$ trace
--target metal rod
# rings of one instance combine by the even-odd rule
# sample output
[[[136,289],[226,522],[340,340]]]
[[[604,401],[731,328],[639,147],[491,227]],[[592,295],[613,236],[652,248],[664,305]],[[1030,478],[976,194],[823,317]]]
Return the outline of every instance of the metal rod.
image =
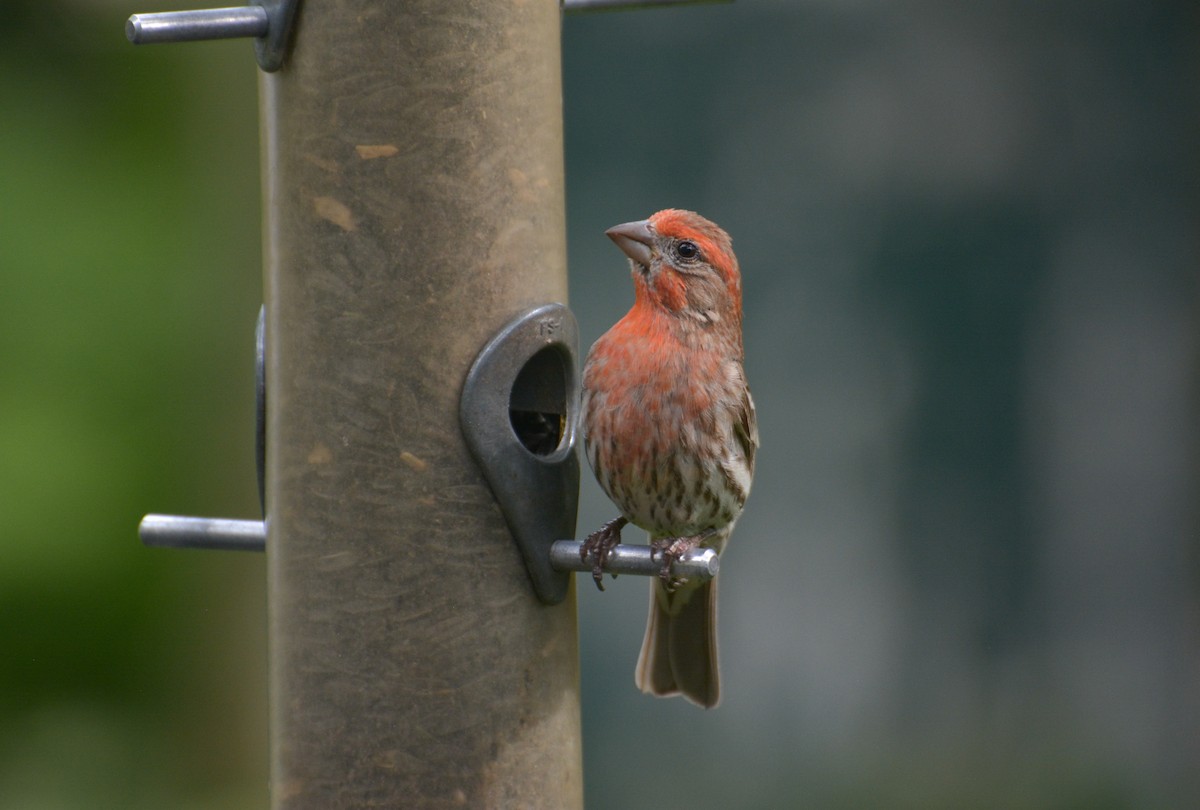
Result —
[[[563,11],[567,13],[576,13],[594,11],[629,10],[658,6],[681,5],[695,5],[705,3],[730,3],[734,0],[563,0],[562,5]]]
[[[642,546],[622,544],[612,548],[605,567],[606,573],[646,576],[659,575],[662,565],[661,559],[654,558],[650,546]],[[711,549],[697,549],[684,555],[672,565],[672,574],[677,578],[692,581],[706,581],[715,577],[719,570],[719,554]],[[550,552],[551,564],[557,570],[591,572],[593,562],[580,560],[581,541],[561,540],[552,544]]]
[[[188,548],[264,552],[266,543],[266,530],[264,521],[148,514],[141,521],[138,531],[144,545],[151,547]],[[605,570],[615,575],[655,576],[660,572],[661,562],[653,557],[650,547],[623,544],[615,547],[610,553]],[[698,549],[685,555],[671,566],[674,575],[688,580],[705,581],[714,578],[719,571],[719,555],[712,549]],[[592,563],[580,559],[581,542],[576,540],[560,540],[553,544],[550,551],[551,564],[557,571],[591,572]]]
[[[144,545],[151,547],[190,548],[264,552],[266,537],[265,523],[260,520],[244,520],[192,517],[158,514],[148,514],[142,520],[137,531]]]
[[[134,14],[126,21],[125,32],[128,39],[132,44],[148,44],[265,36],[269,29],[269,19],[267,11],[263,6],[246,6],[201,10]]]

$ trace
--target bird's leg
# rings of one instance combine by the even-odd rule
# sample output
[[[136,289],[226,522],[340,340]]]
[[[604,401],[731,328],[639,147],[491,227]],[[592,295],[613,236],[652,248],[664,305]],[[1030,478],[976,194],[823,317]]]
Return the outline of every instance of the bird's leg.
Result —
[[[717,533],[717,529],[711,528],[695,535],[672,538],[663,538],[651,541],[651,549],[652,559],[657,555],[661,555],[662,563],[658,576],[668,592],[672,592],[687,580],[674,577],[672,573],[673,564],[688,552],[700,546]]]
[[[602,578],[605,566],[612,549],[620,543],[622,528],[629,522],[625,517],[621,516],[606,523],[598,530],[587,536],[580,546],[580,560],[586,563],[589,554],[593,556],[592,576],[599,589],[603,592]]]

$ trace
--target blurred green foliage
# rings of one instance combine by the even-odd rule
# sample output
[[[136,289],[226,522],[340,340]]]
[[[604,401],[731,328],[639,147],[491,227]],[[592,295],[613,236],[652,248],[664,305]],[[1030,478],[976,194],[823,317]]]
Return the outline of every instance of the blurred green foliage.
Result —
[[[144,511],[244,515],[256,513],[252,448],[253,325],[260,299],[256,108],[252,53],[235,43],[194,50],[132,49],[121,34],[125,10],[115,5],[6,3],[0,13],[0,401],[0,808],[266,806],[263,560],[146,550],[137,542],[136,525]]]

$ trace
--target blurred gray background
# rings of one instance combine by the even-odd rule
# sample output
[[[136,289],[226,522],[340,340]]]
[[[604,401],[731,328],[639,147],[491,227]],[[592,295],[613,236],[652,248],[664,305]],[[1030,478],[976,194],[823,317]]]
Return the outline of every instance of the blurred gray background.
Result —
[[[590,808],[1180,808],[1200,805],[1200,591],[1197,578],[1197,409],[1200,9],[1194,2],[741,2],[566,18],[563,40],[571,294],[586,348],[631,304],[627,265],[602,230],[664,207],[694,208],[731,232],[744,271],[747,362],[764,438],[753,495],[723,562],[721,618],[724,700],[715,712],[640,695],[631,679],[646,612],[646,583],[623,577],[602,594],[580,580],[586,798]],[[266,807],[265,576],[261,557],[142,550],[132,532],[143,511],[254,516],[251,335],[261,293],[255,65],[246,42],[135,49],[121,35],[125,15],[153,9],[110,0],[6,0],[0,18],[0,646],[0,808]],[[585,474],[580,535],[616,514]]]

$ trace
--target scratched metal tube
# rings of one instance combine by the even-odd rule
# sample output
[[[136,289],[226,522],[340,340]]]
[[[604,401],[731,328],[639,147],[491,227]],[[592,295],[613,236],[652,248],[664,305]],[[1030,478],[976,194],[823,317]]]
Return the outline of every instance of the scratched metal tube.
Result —
[[[264,36],[268,33],[269,21],[266,9],[261,6],[247,6],[172,12],[134,14],[126,21],[125,32],[128,39],[132,44],[148,44]]]
[[[619,544],[611,550],[605,566],[605,572],[613,575],[624,574],[646,576],[656,576],[661,572],[662,558],[652,554],[650,546]],[[716,576],[719,569],[719,555],[713,549],[697,549],[685,554],[672,564],[671,573],[676,578],[691,581],[706,581]],[[561,540],[551,545],[551,565],[558,570],[591,572],[593,565],[591,556],[585,561],[580,558],[581,541]]]

